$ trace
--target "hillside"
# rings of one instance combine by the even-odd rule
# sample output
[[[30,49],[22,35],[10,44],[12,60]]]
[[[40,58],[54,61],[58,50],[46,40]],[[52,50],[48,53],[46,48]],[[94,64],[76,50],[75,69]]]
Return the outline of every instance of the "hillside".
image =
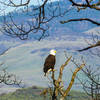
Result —
[[[44,88],[40,88],[40,87],[33,86],[33,87],[21,89],[19,89],[12,93],[5,94],[1,94],[0,96],[0,100],[44,100],[44,96],[40,95]],[[81,100],[79,99],[84,100],[88,100],[88,98],[86,94],[82,92],[76,91],[71,91],[69,95],[66,99],[67,100]],[[47,95],[46,100],[49,100],[49,96],[48,97]]]

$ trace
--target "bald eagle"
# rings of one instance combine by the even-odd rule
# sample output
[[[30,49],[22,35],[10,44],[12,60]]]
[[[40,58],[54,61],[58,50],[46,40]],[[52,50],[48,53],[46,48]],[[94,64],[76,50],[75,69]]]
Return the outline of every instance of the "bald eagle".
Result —
[[[45,60],[44,66],[43,70],[45,74],[44,76],[48,75],[46,74],[49,73],[51,71],[53,71],[55,64],[56,60],[55,56],[56,52],[56,50],[50,50],[50,53]]]

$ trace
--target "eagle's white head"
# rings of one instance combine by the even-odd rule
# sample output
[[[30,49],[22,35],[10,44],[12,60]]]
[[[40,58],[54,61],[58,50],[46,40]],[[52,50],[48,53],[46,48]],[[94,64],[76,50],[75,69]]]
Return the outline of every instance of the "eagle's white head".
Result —
[[[51,51],[50,49],[50,54],[55,56],[56,54],[56,50],[52,49]]]

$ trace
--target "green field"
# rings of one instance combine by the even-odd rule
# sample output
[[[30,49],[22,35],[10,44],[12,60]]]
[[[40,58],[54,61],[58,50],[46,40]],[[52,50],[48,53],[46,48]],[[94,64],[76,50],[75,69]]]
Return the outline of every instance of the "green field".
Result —
[[[4,94],[4,93],[0,95],[0,100],[50,100],[49,96],[46,97],[48,98],[44,98],[44,97],[40,95],[41,91],[43,91],[44,88],[41,88],[34,86],[33,87],[21,89],[19,89],[12,93]],[[86,94],[82,92],[76,91],[71,91],[70,94],[71,95],[67,97],[66,100],[88,100],[88,98]]]

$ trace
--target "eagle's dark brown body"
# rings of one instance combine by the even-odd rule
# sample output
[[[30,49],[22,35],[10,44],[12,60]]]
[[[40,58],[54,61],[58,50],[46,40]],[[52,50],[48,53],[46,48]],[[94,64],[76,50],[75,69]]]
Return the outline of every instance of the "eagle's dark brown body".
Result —
[[[46,73],[47,73],[49,69],[54,69],[54,66],[56,61],[55,56],[50,54],[50,56],[49,54],[45,61],[43,70],[45,74],[46,77]]]

